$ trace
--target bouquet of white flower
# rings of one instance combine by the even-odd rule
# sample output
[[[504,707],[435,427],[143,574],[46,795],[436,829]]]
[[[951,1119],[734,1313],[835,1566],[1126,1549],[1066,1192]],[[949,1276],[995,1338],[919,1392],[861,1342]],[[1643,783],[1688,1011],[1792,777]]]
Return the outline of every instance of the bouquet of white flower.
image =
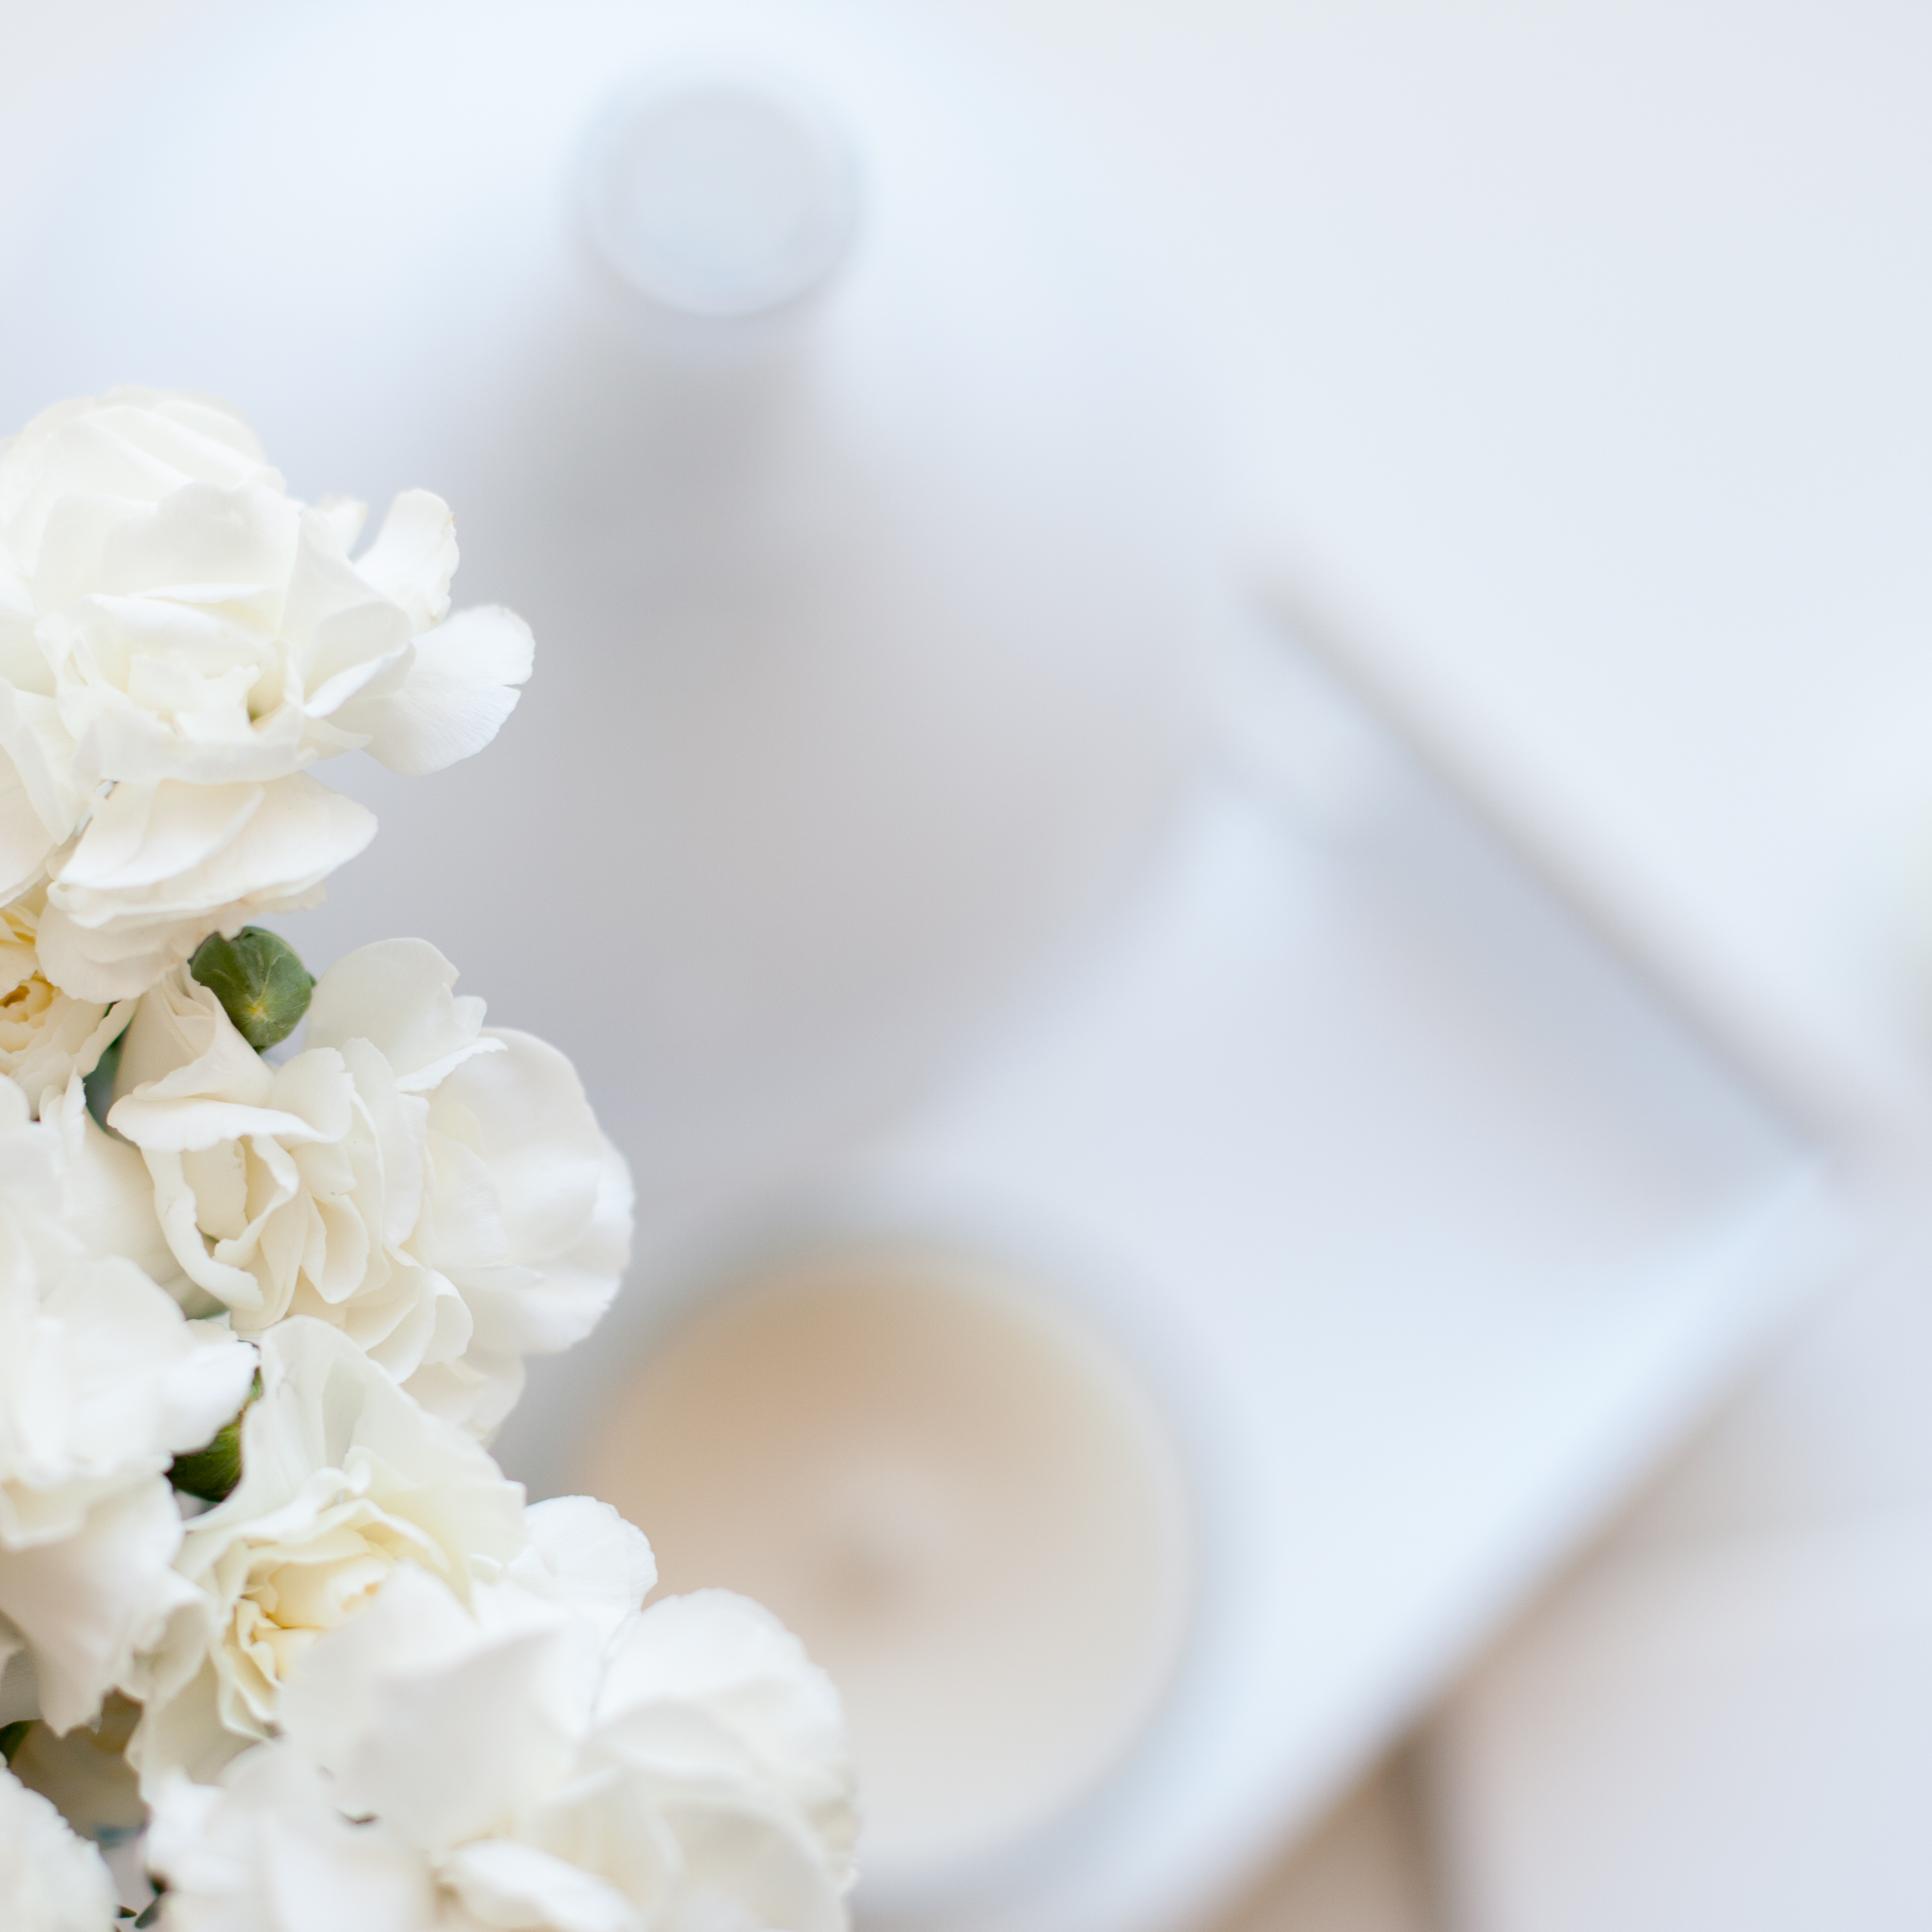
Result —
[[[286,942],[248,920],[317,902],[328,874],[369,843],[374,818],[306,769],[353,748],[410,774],[439,770],[492,740],[532,666],[528,629],[500,608],[447,614],[457,549],[446,506],[410,490],[359,555],[362,505],[292,500],[240,416],[206,397],[126,389],[48,410],[0,450],[0,1922],[11,1932],[100,1932],[121,1918],[181,1932],[407,1932],[487,1928],[592,1932],[843,1926],[856,1819],[838,1698],[792,1637],[758,1606],[718,1591],[643,1605],[655,1568],[640,1532],[587,1498],[528,1505],[484,1446],[519,1394],[524,1358],[582,1339],[610,1300],[628,1256],[632,1188],[567,1060],[537,1039],[487,1025],[447,961],[419,939],[365,946],[313,980]]]

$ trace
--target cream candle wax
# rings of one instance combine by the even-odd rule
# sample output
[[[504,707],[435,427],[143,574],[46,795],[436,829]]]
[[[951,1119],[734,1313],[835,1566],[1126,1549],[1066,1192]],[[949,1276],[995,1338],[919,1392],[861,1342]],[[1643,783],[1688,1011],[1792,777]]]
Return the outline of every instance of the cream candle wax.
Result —
[[[712,1298],[649,1355],[590,1437],[581,1480],[650,1531],[664,1591],[724,1585],[757,1597],[798,1631],[844,1692],[865,1785],[865,1870],[889,1888],[956,1876],[1022,1843],[1068,1811],[1129,1751],[1171,1674],[1184,1622],[1190,1565],[1186,1514],[1178,1464],[1155,1406],[1122,1362],[1079,1321],[1000,1268],[950,1255],[892,1247],[813,1252],[760,1270]]]

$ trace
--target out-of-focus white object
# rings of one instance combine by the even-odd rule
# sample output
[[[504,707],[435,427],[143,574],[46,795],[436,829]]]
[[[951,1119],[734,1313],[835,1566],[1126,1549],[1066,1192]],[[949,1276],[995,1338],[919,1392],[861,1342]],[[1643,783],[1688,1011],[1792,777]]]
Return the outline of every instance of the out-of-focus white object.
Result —
[[[1453,1700],[1432,1734],[1430,1783],[1457,1920],[1488,1932],[1696,1932],[1746,1926],[1753,1932],[1917,1932],[1932,1920],[1932,1840],[1924,1812],[1932,1779],[1932,1514],[1892,1513],[1633,1552],[1593,1564],[1554,1595]]]
[[[1197,794],[1122,928],[888,1132],[783,1190],[742,1185],[669,1207],[644,1228],[633,1280],[594,1349],[539,1366],[499,1447],[538,1491],[566,1488],[583,1433],[621,1393],[679,1298],[747,1240],[778,1245],[825,1223],[1004,1252],[1069,1288],[1084,1316],[1142,1366],[1180,1442],[1198,1541],[1195,1622],[1178,1677],[1142,1748],[1089,1802],[1007,1858],[859,1894],[864,1923],[901,1932],[1160,1932],[1200,1922],[1360,1771],[1684,1430],[1808,1284],[1843,1266],[1862,1236],[1858,1204],[1804,1108],[1712,1045],[1366,711],[1277,638],[1258,638],[1219,775]]]
[[[724,1282],[636,1365],[568,1478],[650,1530],[661,1591],[726,1586],[760,1601],[798,1635],[841,1689],[865,1802],[865,1868],[873,1888],[984,1866],[1067,1814],[1134,1748],[1169,1682],[1185,1628],[1191,1569],[1184,1486],[1161,1413],[1126,1363],[1038,1276],[945,1250],[835,1240]]]
[[[914,1084],[996,998],[1091,920],[1137,865],[1199,744],[1202,656],[1214,619],[1214,492],[1162,324],[1159,292],[1073,135],[925,11],[725,0],[705,7],[371,0],[323,10],[241,5],[181,44],[101,120],[0,278],[0,415],[132,378],[208,387],[247,409],[304,494],[431,483],[456,506],[466,598],[501,598],[533,624],[538,670],[490,766],[418,789],[371,857],[286,930],[318,966],[374,932],[430,934],[503,1021],[541,1028],[581,1065],[601,1112],[649,1176],[673,1157],[812,1134]],[[343,780],[382,813],[394,788],[372,770]]]
[[[805,294],[831,272],[856,235],[858,214],[856,160],[836,121],[808,99],[762,76],[698,68],[659,74],[616,98],[590,133],[583,187],[592,236],[612,266],[639,292],[674,310],[706,317],[742,316],[777,308]]]

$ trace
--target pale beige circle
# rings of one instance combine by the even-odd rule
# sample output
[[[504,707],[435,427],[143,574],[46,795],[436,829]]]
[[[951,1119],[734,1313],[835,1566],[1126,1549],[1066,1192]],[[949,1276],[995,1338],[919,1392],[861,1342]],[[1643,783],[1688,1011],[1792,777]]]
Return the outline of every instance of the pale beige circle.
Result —
[[[1130,1748],[1171,1673],[1186,1616],[1189,1539],[1180,1477],[1160,1414],[1131,1372],[1088,1328],[1013,1275],[976,1260],[910,1249],[854,1248],[793,1258],[715,1296],[652,1352],[591,1436],[582,1483],[646,1530],[659,1559],[661,1592],[724,1585],[761,1600],[796,1630],[844,1692],[866,1792],[865,1866],[890,1882],[954,1869],[1012,1846],[1065,1813]]]

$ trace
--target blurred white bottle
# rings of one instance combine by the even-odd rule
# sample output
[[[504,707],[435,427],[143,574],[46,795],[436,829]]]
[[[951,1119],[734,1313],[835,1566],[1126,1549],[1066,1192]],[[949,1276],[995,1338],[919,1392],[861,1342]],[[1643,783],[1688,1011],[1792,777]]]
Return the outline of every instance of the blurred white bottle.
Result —
[[[7,284],[0,339],[8,413],[127,379],[194,384],[233,398],[304,494],[431,486],[455,505],[464,555],[458,602],[500,598],[532,620],[539,665],[521,711],[485,756],[428,782],[331,770],[379,810],[383,836],[316,913],[287,922],[315,964],[379,934],[419,931],[443,947],[501,1020],[542,1032],[574,1054],[614,1129],[653,1170],[680,1147],[712,1160],[806,1141],[906,1091],[1010,988],[1090,923],[1143,852],[1201,742],[1204,651],[1216,623],[1215,508],[1156,290],[1083,157],[1048,112],[921,11],[717,4],[688,10],[572,0],[546,8],[393,0],[314,10],[246,6],[220,20],[98,130]]]

